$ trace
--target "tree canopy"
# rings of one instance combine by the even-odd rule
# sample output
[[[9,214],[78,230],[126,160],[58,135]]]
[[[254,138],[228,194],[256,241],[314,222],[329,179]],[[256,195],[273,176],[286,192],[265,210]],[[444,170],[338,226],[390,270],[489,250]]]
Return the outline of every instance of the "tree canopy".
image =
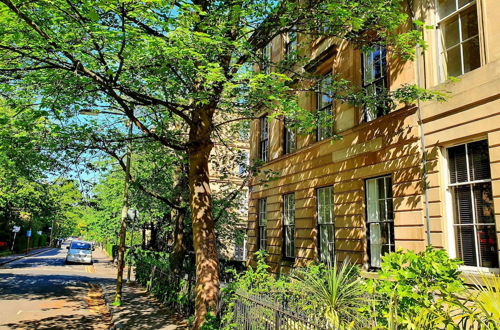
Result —
[[[200,327],[209,312],[216,313],[219,287],[215,226],[209,168],[210,153],[225,127],[240,120],[254,118],[265,110],[273,116],[285,115],[295,120],[296,126],[306,132],[312,130],[318,119],[314,114],[298,106],[297,93],[319,78],[303,69],[310,55],[300,51],[278,63],[269,63],[260,50],[274,38],[290,32],[299,33],[305,44],[319,36],[347,41],[360,47],[368,47],[382,43],[391,49],[393,55],[411,59],[416,44],[423,44],[418,29],[400,29],[411,24],[411,18],[403,0],[253,1],[242,0],[202,1],[155,0],[151,1],[110,0],[102,1],[46,0],[31,2],[0,0],[3,4],[0,8],[0,92],[8,101],[18,105],[29,105],[54,119],[55,129],[66,133],[60,138],[72,142],[70,137],[95,142],[124,141],[124,130],[105,125],[102,120],[88,120],[82,123],[76,119],[81,112],[90,110],[114,118],[109,112],[124,114],[137,127],[134,139],[157,144],[169,152],[184,153],[185,158],[194,247],[196,255],[196,328]],[[354,103],[373,102],[356,86],[335,76],[331,94],[340,101]],[[387,96],[410,102],[416,98],[431,96],[411,86]],[[257,66],[270,66],[271,70],[253,70]]]

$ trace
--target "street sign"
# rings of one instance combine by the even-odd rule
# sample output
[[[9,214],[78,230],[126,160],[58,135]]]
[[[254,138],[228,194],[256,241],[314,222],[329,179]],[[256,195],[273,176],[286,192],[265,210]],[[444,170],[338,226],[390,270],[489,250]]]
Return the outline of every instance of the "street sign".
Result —
[[[26,237],[31,237],[31,230],[27,230],[26,235]]]
[[[16,233],[20,231],[20,226],[13,226],[12,232]]]

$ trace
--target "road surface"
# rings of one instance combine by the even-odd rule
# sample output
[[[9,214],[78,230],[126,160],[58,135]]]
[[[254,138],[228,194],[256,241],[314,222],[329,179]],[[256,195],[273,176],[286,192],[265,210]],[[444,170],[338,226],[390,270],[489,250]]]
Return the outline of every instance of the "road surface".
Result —
[[[0,267],[0,329],[109,329],[110,323],[110,316],[102,298],[99,284],[112,284],[115,277],[115,271],[102,252],[94,251],[94,265],[83,265],[79,264],[65,265],[66,244],[60,249],[52,249],[37,255],[15,261]]]

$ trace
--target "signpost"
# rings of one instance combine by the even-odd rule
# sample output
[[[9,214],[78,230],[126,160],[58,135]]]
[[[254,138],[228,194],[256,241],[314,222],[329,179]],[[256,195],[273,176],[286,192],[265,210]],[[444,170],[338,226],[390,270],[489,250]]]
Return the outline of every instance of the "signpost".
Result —
[[[130,241],[130,248],[132,248],[133,240],[135,229],[135,225],[138,219],[139,215],[139,214],[138,210],[133,209],[129,209],[128,212],[128,217],[132,224],[131,228],[132,230]],[[131,273],[131,263],[128,264],[127,281],[130,281]]]
[[[20,226],[13,226],[12,233],[13,231],[14,235],[12,243],[11,251],[15,250],[14,249],[15,239],[17,234],[20,230]]]
[[[29,229],[28,231],[27,229],[26,235],[27,239],[26,254],[28,254],[29,248],[30,239],[31,235],[31,229]]]

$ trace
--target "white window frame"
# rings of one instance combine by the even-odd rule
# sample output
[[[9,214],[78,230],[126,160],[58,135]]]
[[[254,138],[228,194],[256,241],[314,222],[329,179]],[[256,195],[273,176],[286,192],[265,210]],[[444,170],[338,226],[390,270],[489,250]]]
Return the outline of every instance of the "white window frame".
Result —
[[[243,240],[242,245],[235,244],[234,249],[234,260],[241,261],[246,261],[248,253],[247,252],[247,235],[245,231],[243,234]],[[244,229],[239,229],[242,231],[244,231]]]
[[[262,52],[262,56],[261,71],[265,73],[265,74],[269,74],[271,73],[272,55],[272,42],[270,42],[264,46],[261,51]]]
[[[291,192],[283,195],[283,254],[284,258],[289,259],[293,259],[296,257],[296,253],[295,248],[296,248],[295,239],[295,193]],[[287,229],[290,229],[290,233],[287,233]],[[289,234],[292,236],[289,238]],[[294,203],[289,203],[292,201]]]
[[[454,147],[484,140],[487,138],[483,137],[477,139],[471,140],[464,143],[449,145],[441,148],[442,156],[442,169],[445,194],[445,209],[446,221],[447,237],[448,253],[449,257],[453,259],[458,257],[455,235],[455,228],[454,224],[455,216],[453,196],[452,187],[461,184],[452,184],[450,179],[449,160],[448,149]],[[464,265],[459,265],[459,270],[469,273],[489,273],[500,274],[500,268],[477,267]],[[466,184],[486,182],[491,182],[491,178],[488,180],[479,180],[467,182]],[[467,160],[467,162],[467,168],[469,165]],[[498,256],[500,259],[500,252]],[[499,243],[497,240],[497,246]]]
[[[362,87],[365,93],[369,95],[368,90],[372,88],[376,88],[381,83],[384,90],[389,92],[389,69],[387,59],[387,47],[382,45],[374,46],[373,50],[362,52],[361,56],[362,72],[361,83],[362,81]],[[373,78],[370,80],[366,80],[367,66],[367,59],[372,57],[376,49],[381,52],[384,51],[384,60],[379,63],[381,70],[381,77],[377,78]],[[375,113],[372,109],[368,109],[365,105],[362,110],[362,118],[363,122],[367,123],[372,121],[389,113],[390,109],[386,106],[383,108],[377,108]],[[385,60],[385,66],[382,66],[382,64]],[[370,93],[370,95],[374,95],[374,93]],[[370,67],[370,73],[372,68]]]
[[[435,4],[436,38],[438,54],[437,53],[438,61],[438,78],[440,83],[445,82],[448,78],[447,71],[447,65],[445,62],[443,53],[447,51],[443,47],[444,45],[443,36],[441,25],[455,16],[459,16],[458,22],[459,26],[459,43],[458,45],[461,49],[460,54],[461,70],[463,75],[469,72],[464,72],[464,63],[462,45],[465,42],[476,37],[474,36],[462,41],[462,34],[460,13],[475,5],[476,5],[478,24],[479,53],[480,57],[480,67],[484,65],[485,63],[483,52],[484,47],[483,44],[482,31],[480,7],[480,1],[474,0],[448,15],[440,19],[438,8],[439,5],[438,0],[435,0]],[[458,9],[458,0],[453,0],[456,2],[456,6]]]
[[[285,117],[283,121],[284,127],[284,140],[283,153],[285,154],[289,154],[295,152],[297,149],[297,136],[296,129],[287,124],[291,121]]]
[[[383,255],[382,252],[382,246],[384,245],[389,246],[389,253],[395,251],[395,245],[396,239],[395,235],[394,206],[393,200],[394,200],[393,192],[392,175],[385,175],[381,176],[375,177],[365,179],[366,213],[367,243],[369,251],[369,268],[380,268],[380,266],[372,265],[374,260],[373,256],[372,243],[372,232],[369,224],[376,223],[389,223],[389,239],[391,236],[390,232],[392,223],[392,237],[394,238],[393,243],[389,242],[385,244],[379,243],[381,253],[379,262],[381,263]],[[369,188],[369,182],[378,180],[380,179],[384,179],[384,188],[385,186],[385,180],[390,178],[391,182],[391,193],[392,197],[390,198],[392,201],[392,219],[388,217],[387,201],[384,203],[385,207],[386,220],[381,220],[379,216],[378,203],[381,200],[386,201],[390,199],[385,196],[381,198],[377,195],[376,200],[376,204],[377,208],[376,213],[377,221],[370,221],[370,200],[371,200]],[[381,240],[382,236],[377,239]],[[378,194],[378,188],[376,193]]]
[[[258,224],[258,246],[259,250],[267,250],[267,198],[260,198],[262,199],[258,199],[258,220],[257,218]]]
[[[333,189],[333,185],[316,188],[317,221],[318,241],[318,260],[322,262],[333,263],[336,255],[335,246],[335,240],[336,234],[334,210]],[[328,249],[325,260],[324,253],[321,247],[322,247],[322,227],[326,227],[331,226],[333,230],[333,242],[329,242]],[[325,205],[329,205],[329,214],[330,222],[323,222],[322,216],[321,207]],[[322,198],[321,200],[320,192],[326,190],[329,194],[330,199],[328,203],[323,203]]]
[[[322,104],[322,99],[324,94],[323,86],[323,82],[328,79],[330,80],[330,83],[333,83],[333,75],[332,71],[330,71],[323,75],[323,76],[316,86],[315,98],[316,104],[316,115],[318,118],[318,124],[316,128],[316,140],[317,142],[325,140],[331,138],[333,135],[333,128],[331,125],[325,126],[323,122],[319,120],[320,112],[325,113],[330,116],[333,116],[333,109],[334,101],[332,96],[331,102],[325,105]]]
[[[268,117],[269,116],[265,115],[259,118],[259,159],[263,162],[268,162],[269,160],[269,139],[270,141],[269,130],[270,132],[269,125]],[[264,131],[263,127],[264,123],[266,128]],[[265,133],[265,136],[262,135]]]

